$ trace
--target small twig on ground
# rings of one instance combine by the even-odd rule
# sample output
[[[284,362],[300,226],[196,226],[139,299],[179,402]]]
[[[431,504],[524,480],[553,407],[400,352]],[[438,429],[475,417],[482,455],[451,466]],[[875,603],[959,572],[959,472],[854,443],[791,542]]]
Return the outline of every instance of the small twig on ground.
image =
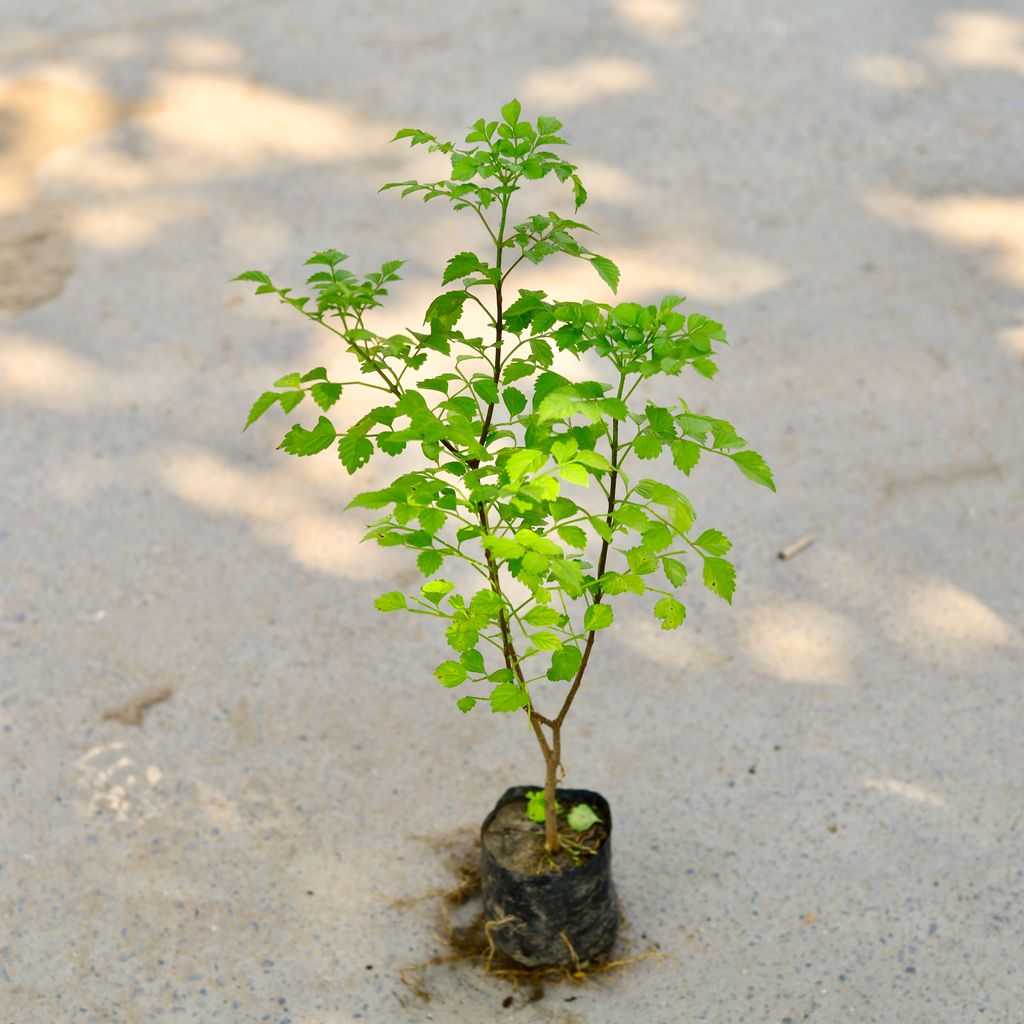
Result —
[[[139,695],[129,700],[119,707],[105,711],[102,716],[104,720],[114,720],[126,725],[141,725],[144,713],[153,706],[169,700],[173,692],[168,686]]]
[[[778,558],[782,560],[789,560],[808,548],[816,540],[816,535],[812,534],[807,534],[796,541],[778,551]]]

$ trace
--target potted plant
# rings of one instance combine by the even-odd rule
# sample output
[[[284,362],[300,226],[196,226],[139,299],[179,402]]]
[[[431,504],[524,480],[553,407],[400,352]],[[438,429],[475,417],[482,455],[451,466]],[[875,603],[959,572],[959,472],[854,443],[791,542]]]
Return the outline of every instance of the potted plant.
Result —
[[[597,637],[612,626],[619,598],[653,596],[653,614],[666,631],[680,627],[687,610],[677,594],[695,567],[705,585],[731,604],[735,577],[728,538],[716,529],[695,529],[696,511],[682,491],[644,468],[664,452],[686,477],[708,453],[731,459],[745,476],[774,490],[770,469],[727,422],[693,410],[683,401],[664,407],[644,398],[643,382],[659,374],[679,376],[686,367],[712,378],[716,345],[727,341],[722,325],[698,313],[681,313],[682,298],[670,294],[657,305],[562,300],[539,290],[511,289],[516,267],[558,256],[587,261],[614,293],[620,276],[614,262],[585,246],[586,225],[553,212],[524,215],[517,196],[524,184],[553,175],[571,189],[577,212],[588,198],[575,166],[562,156],[561,122],[552,117],[523,120],[519,101],[511,100],[496,120],[477,120],[461,146],[414,128],[395,135],[447,158],[444,176],[434,182],[404,181],[384,185],[427,200],[440,198],[479,221],[484,246],[452,255],[442,274],[444,289],[427,307],[422,328],[388,336],[375,332],[370,319],[403,265],[397,259],[366,275],[349,271],[343,254],[331,248],[310,257],[309,297],[277,286],[260,270],[238,275],[335,334],[358,367],[353,379],[334,380],[325,367],[286,374],[256,400],[246,426],[277,404],[288,414],[308,398],[320,413],[315,423],[290,427],[279,447],[293,456],[309,456],[333,447],[351,475],[382,454],[410,463],[387,487],[358,494],[348,506],[374,513],[365,537],[409,551],[425,581],[417,591],[384,593],[374,603],[381,612],[404,612],[437,619],[453,652],[432,671],[439,684],[460,693],[454,704],[466,716],[483,704],[493,712],[526,716],[544,761],[544,786],[511,788],[498,802],[482,829],[483,886],[488,936],[497,949],[526,965],[580,963],[608,949],[615,936],[617,909],[610,873],[611,810],[597,793],[559,789],[563,726],[583,683]],[[353,422],[338,414],[347,390],[359,386],[373,390],[380,403]],[[603,367],[598,379],[573,379],[552,368],[557,354]]]

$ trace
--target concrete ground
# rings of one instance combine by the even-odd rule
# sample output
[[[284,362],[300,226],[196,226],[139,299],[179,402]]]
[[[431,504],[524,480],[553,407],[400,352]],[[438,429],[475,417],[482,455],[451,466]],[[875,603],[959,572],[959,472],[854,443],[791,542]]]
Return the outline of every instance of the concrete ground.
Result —
[[[824,4],[801,0],[574,0],[545,4],[262,2],[2,0],[0,41],[0,1022],[533,1022],[1002,1024],[1022,1020],[1024,921],[1021,535],[1024,504],[1024,15],[1011,1],[878,0]],[[735,539],[741,583],[733,609],[691,588],[687,626],[663,635],[639,606],[605,640],[567,728],[568,783],[603,791],[616,809],[615,862],[633,952],[666,953],[578,985],[550,986],[536,1003],[470,964],[433,966],[417,975],[431,1001],[416,996],[403,969],[439,954],[437,900],[416,898],[453,880],[438,844],[477,825],[506,784],[536,780],[540,761],[519,719],[457,712],[429,674],[444,644],[432,631],[372,612],[372,597],[414,578],[401,554],[357,546],[361,517],[341,511],[354,486],[330,455],[300,462],[275,452],[284,419],[239,431],[253,397],[281,373],[339,359],[328,338],[228,278],[254,265],[295,283],[312,249],[335,244],[363,267],[397,255],[412,261],[384,322],[415,325],[445,259],[475,237],[470,223],[375,188],[428,165],[387,139],[404,124],[451,133],[516,94],[530,113],[560,116],[592,196],[587,218],[625,272],[620,295],[651,300],[670,290],[727,324],[733,341],[714,385],[683,381],[688,400],[734,420],[776,468],[777,497],[716,466],[695,474],[689,489],[699,509]],[[560,296],[607,296],[588,268],[559,266],[548,280]],[[816,543],[788,562],[776,550],[810,532]],[[160,699],[133,719],[132,700]]]

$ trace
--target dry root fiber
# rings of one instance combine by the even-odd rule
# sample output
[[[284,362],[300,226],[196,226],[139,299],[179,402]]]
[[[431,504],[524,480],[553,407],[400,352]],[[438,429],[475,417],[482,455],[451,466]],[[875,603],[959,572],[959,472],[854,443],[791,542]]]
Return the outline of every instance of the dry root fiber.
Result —
[[[483,913],[480,886],[479,847],[477,834],[471,830],[462,830],[454,835],[434,837],[413,837],[428,844],[447,861],[455,882],[450,888],[432,890],[419,896],[397,901],[392,906],[403,909],[426,899],[437,899],[440,927],[435,934],[444,951],[424,962],[408,965],[399,971],[400,980],[412,994],[426,1003],[431,1000],[429,974],[434,967],[469,965],[511,985],[511,991],[501,1004],[507,1008],[519,1003],[532,1003],[544,998],[547,985],[563,983],[583,984],[609,973],[645,960],[667,958],[656,946],[630,955],[628,937],[620,939],[617,945],[619,955],[598,961],[580,962],[569,944],[573,962],[569,967],[525,968],[505,958],[496,951],[490,934],[493,929],[510,925],[511,920],[487,921]]]

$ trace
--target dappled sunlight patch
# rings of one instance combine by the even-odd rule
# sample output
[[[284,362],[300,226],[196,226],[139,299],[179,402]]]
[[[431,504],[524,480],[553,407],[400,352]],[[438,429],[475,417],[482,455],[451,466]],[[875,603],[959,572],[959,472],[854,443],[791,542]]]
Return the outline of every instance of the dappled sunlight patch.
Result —
[[[168,58],[180,66],[196,69],[210,70],[237,67],[243,60],[244,54],[241,48],[225,39],[211,36],[188,33],[180,33],[171,38],[167,44],[166,50]]]
[[[864,780],[864,785],[867,789],[898,796],[917,803],[936,808],[942,808],[947,806],[946,798],[931,792],[920,786],[890,778],[883,779],[869,778]]]
[[[95,395],[100,379],[99,371],[91,363],[60,347],[25,336],[0,334],[0,394],[30,404],[58,410],[74,410],[87,406]]]
[[[238,469],[216,455],[194,451],[170,456],[164,462],[160,472],[164,483],[177,496],[209,511],[238,517],[249,522],[260,540],[286,549],[295,562],[306,568],[349,579],[378,579],[387,568],[378,548],[370,544],[360,545],[362,531],[356,520],[341,517],[341,500],[336,514],[326,511],[301,483],[298,472],[260,472]]]
[[[654,301],[669,293],[687,296],[695,301],[730,302],[740,301],[775,289],[784,284],[788,276],[781,267],[760,258],[716,247],[708,240],[689,242],[676,238],[671,249],[657,252],[647,249],[618,249],[615,259],[623,274],[619,295],[634,295],[638,301]],[[578,263],[566,263],[548,268],[522,268],[520,287],[540,287],[542,281],[546,290],[555,297],[582,292],[597,301],[614,303],[618,300],[597,278],[591,269]]]
[[[812,684],[833,685],[849,683],[852,677],[851,656],[855,629],[848,619],[811,602],[773,602],[754,611],[744,631],[744,641],[748,657],[763,671],[786,681]]]
[[[653,88],[654,81],[650,71],[638,62],[621,58],[590,58],[560,69],[548,69],[532,72],[527,78],[522,90],[524,98],[534,103],[550,105],[565,112],[610,96],[636,93]]]
[[[624,626],[615,633],[614,640],[655,665],[682,673],[689,672],[701,672],[718,668],[732,661],[733,656],[727,646],[715,647],[701,642],[693,631],[682,637],[678,632],[664,631],[649,613],[646,617],[638,610],[627,617],[623,615]]]
[[[998,276],[1011,285],[1024,287],[1024,197],[1010,196],[949,196],[924,200],[902,193],[875,193],[867,197],[866,202],[871,210],[893,223],[921,230],[943,241],[970,249],[990,250],[993,254],[993,269]]]
[[[935,580],[913,585],[907,599],[907,616],[911,623],[926,634],[927,640],[943,642],[950,645],[1001,646],[1018,643],[1020,639],[1019,632],[975,596],[948,581]]]
[[[74,219],[73,232],[79,239],[100,250],[122,250],[136,247],[154,238],[166,227],[186,217],[199,220],[208,209],[207,204],[196,199],[140,197],[132,199],[123,198],[115,201],[97,203],[78,210]]]
[[[0,214],[17,211],[35,192],[34,176],[47,158],[62,147],[74,145],[106,132],[128,110],[127,105],[96,87],[85,73],[77,69],[54,66],[27,78],[0,81],[0,152],[4,156],[0,166]]]
[[[680,0],[615,0],[615,8],[620,17],[629,24],[652,35],[684,29],[689,22],[692,14],[689,3],[685,3]]]
[[[851,73],[860,80],[880,88],[900,90],[916,88],[926,83],[928,75],[925,69],[917,63],[889,54],[876,54],[856,58],[851,65]]]
[[[175,72],[164,77],[157,99],[148,105],[139,123],[157,140],[172,148],[178,157],[189,160],[189,167],[179,166],[179,171],[206,178],[212,169],[245,169],[274,158],[287,158],[316,163],[363,156],[383,151],[382,132],[366,125],[337,105],[317,102],[224,74]]]
[[[1024,19],[992,11],[971,11],[944,14],[939,21],[939,33],[926,45],[929,52],[945,63],[959,67],[1008,70],[1024,75]]]
[[[1024,357],[1024,317],[1022,317],[1021,322],[1015,325],[1009,326],[998,332],[997,336],[1000,343],[1008,352],[1017,356]]]

